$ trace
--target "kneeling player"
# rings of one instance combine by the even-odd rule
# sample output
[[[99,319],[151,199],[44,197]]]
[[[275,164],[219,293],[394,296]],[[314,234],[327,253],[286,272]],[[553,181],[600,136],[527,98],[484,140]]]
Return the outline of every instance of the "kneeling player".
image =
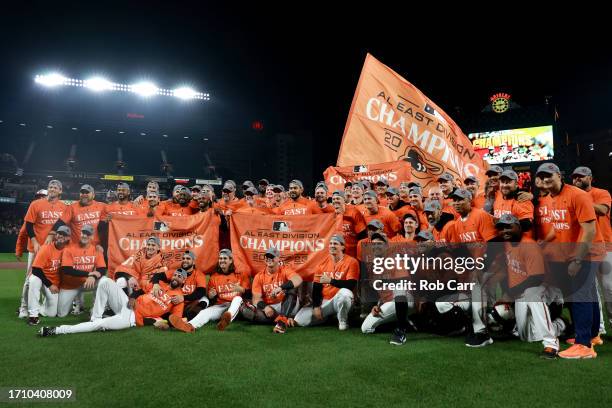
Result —
[[[329,241],[329,257],[321,264],[313,286],[313,307],[304,307],[296,314],[295,321],[299,326],[309,326],[323,322],[335,314],[339,323],[339,330],[348,330],[348,315],[353,303],[353,292],[359,278],[359,265],[356,259],[344,254],[345,248],[345,242],[342,235],[336,234]]]
[[[497,222],[496,227],[501,233],[501,237],[506,243],[505,251],[507,267],[508,293],[515,298],[514,311],[518,333],[521,340],[530,342],[541,341],[544,347],[541,357],[552,359],[556,358],[559,348],[558,336],[565,330],[565,323],[560,317],[551,322],[549,308],[545,302],[546,294],[546,288],[542,285],[545,269],[543,257],[540,249],[534,240],[523,235],[519,219],[511,214],[503,214]]]
[[[270,248],[265,252],[266,268],[255,276],[252,287],[253,299],[252,306],[243,307],[242,314],[245,319],[259,323],[270,323],[277,322],[272,332],[281,334],[285,333],[288,325],[292,325],[291,319],[298,310],[296,288],[300,286],[302,282],[301,276],[288,270],[280,264],[280,251],[275,248]]]
[[[208,296],[211,303],[216,302],[216,304],[200,311],[194,318],[187,322],[178,316],[170,316],[170,324],[177,329],[184,332],[193,332],[207,323],[212,320],[214,321],[219,320],[217,326],[218,330],[224,330],[236,317],[243,303],[243,297],[250,287],[250,281],[248,273],[236,271],[233,259],[233,253],[228,249],[222,249],[219,253],[218,266],[208,282]]]
[[[120,330],[136,326],[142,326],[146,324],[153,324],[157,319],[164,318],[169,315],[181,318],[183,311],[183,303],[174,304],[172,298],[181,294],[181,288],[187,276],[187,272],[179,268],[173,275],[169,285],[160,281],[160,289],[156,295],[152,290],[145,295],[141,290],[133,292],[129,298],[116,282],[106,277],[100,279],[96,293],[93,315],[100,316],[107,304],[115,312],[114,316],[103,318],[92,318],[92,321],[73,325],[64,325],[57,327],[42,327],[38,334],[43,337],[61,334],[70,334],[109,330]]]

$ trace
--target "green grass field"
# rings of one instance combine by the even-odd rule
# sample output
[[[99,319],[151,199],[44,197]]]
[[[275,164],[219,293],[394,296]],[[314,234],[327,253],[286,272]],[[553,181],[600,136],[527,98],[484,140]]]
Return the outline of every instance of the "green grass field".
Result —
[[[463,345],[463,338],[446,338],[425,334],[413,334],[403,347],[395,347],[388,344],[389,333],[364,336],[357,328],[341,333],[333,326],[290,330],[286,335],[273,335],[270,327],[235,322],[224,332],[218,332],[214,326],[206,326],[194,334],[155,331],[149,327],[120,331],[38,338],[36,330],[15,316],[23,277],[23,271],[0,270],[0,340],[3,352],[0,367],[0,387],[71,387],[76,389],[77,403],[65,403],[70,406],[233,406],[247,407],[272,406],[364,406],[389,407],[404,406],[443,407],[548,406],[610,406],[612,399],[609,384],[612,367],[612,348],[608,343],[596,349],[600,357],[589,361],[543,360],[537,357],[541,347],[540,343],[527,344],[515,340],[499,342],[482,349],[469,349]],[[76,323],[86,316],[61,319],[42,319],[43,324]]]

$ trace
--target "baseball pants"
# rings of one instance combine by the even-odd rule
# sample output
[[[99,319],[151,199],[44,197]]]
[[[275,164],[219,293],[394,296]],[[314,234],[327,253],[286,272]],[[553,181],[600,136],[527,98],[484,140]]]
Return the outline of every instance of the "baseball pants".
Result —
[[[319,324],[325,321],[335,314],[339,322],[346,323],[348,318],[348,314],[352,306],[354,297],[353,292],[345,288],[341,288],[332,299],[327,299],[322,302],[321,309],[323,319],[320,321],[313,319],[313,307],[304,307],[298,311],[294,319],[297,325],[304,327]]]
[[[37,317],[41,314],[48,317],[55,317],[57,314],[59,293],[53,294],[43,283],[39,277],[31,274],[28,279],[28,289],[27,300],[28,304],[27,309],[29,317]],[[40,299],[41,291],[44,291],[44,302],[41,306]],[[41,313],[41,308],[43,309]]]
[[[221,304],[217,304],[209,307],[201,311],[191,320],[189,322],[193,327],[197,329],[203,326],[210,321],[220,320],[223,314],[227,311],[229,311],[231,315],[231,321],[233,321],[239,312],[243,301],[242,297],[237,296],[232,299],[232,301]]]
[[[59,293],[57,317],[63,317],[67,316],[70,312],[75,301],[78,304],[80,308],[83,308],[84,300],[84,294],[85,290],[81,287],[76,289],[60,289]]]
[[[598,271],[598,287],[602,300],[599,305],[600,313],[600,333],[604,334],[606,333],[604,316],[603,311],[604,305],[607,313],[608,323],[612,327],[612,252],[607,252],[607,255],[604,261],[602,262]]]
[[[28,317],[28,305],[29,283],[29,277],[31,276],[32,266],[35,256],[34,252],[29,252],[28,257],[26,270],[24,283],[22,288],[22,292],[19,311],[19,317]]]
[[[405,291],[394,291],[394,300],[383,303],[380,307],[380,312],[378,316],[375,316],[370,312],[362,323],[361,329],[363,334],[370,334],[375,332],[376,328],[384,324],[392,322],[396,320],[396,305],[395,298],[402,297],[406,298],[409,310],[414,310],[414,302],[412,296]]]
[[[517,331],[521,340],[529,342],[542,341],[543,346],[559,350],[559,345],[558,336],[563,333],[566,324],[559,318],[551,321],[549,309],[545,301],[545,296],[546,288],[542,286],[526,288],[523,294],[515,299],[514,310]],[[535,299],[542,299],[542,301],[535,301]]]

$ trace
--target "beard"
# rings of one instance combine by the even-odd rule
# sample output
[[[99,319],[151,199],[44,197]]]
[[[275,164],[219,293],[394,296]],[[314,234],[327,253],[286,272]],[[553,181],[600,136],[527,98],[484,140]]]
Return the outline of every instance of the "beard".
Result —
[[[170,283],[171,288],[174,289],[178,288],[180,285],[180,284],[176,279],[172,279]]]

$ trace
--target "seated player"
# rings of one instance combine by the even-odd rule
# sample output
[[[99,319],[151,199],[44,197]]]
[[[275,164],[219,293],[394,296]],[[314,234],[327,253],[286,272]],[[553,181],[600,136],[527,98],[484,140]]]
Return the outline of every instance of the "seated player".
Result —
[[[32,265],[32,273],[28,279],[28,316],[29,314],[28,324],[33,326],[39,324],[39,311],[41,306],[39,301],[41,290],[44,290],[45,299],[42,315],[49,317],[55,317],[57,313],[60,278],[59,269],[64,248],[68,245],[70,238],[70,229],[66,226],[61,226],[57,230],[52,243],[43,245],[37,254]]]
[[[354,296],[353,291],[356,287],[359,276],[359,264],[357,260],[345,254],[345,242],[342,235],[336,234],[330,238],[329,247],[329,255],[319,267],[313,286],[313,306],[300,309],[295,318],[296,325],[309,326],[322,323],[332,316],[337,316],[339,330],[348,330],[348,314],[353,304]]]
[[[301,285],[302,279],[300,275],[292,272],[280,264],[280,251],[273,247],[268,249],[265,254],[266,264],[265,269],[257,274],[253,280],[252,291],[253,296],[252,304],[242,309],[242,315],[248,320],[259,323],[276,323],[273,332],[281,334],[285,333],[288,326],[294,324],[291,320],[299,308],[295,289]]]
[[[158,293],[154,295],[152,287],[146,295],[143,290],[134,291],[129,298],[116,282],[106,277],[101,278],[96,292],[93,315],[100,316],[108,304],[114,312],[114,316],[103,318],[92,317],[91,321],[73,325],[64,325],[57,327],[42,327],[39,332],[40,337],[45,337],[63,334],[70,334],[109,330],[120,330],[136,326],[154,324],[157,320],[171,316],[181,317],[183,312],[183,303],[173,303],[172,299],[176,296],[181,295],[181,288],[187,276],[187,272],[179,268],[174,273],[169,284],[161,281]]]
[[[128,295],[134,290],[141,289],[148,292],[152,285],[151,280],[152,276],[158,273],[166,273],[168,269],[161,253],[161,244],[159,238],[155,236],[150,236],[146,241],[146,246],[127,259],[115,269],[114,277],[118,284],[122,288],[127,288]]]
[[[186,323],[180,316],[170,316],[170,324],[175,328],[184,332],[190,333],[203,326],[211,320],[216,321],[218,320],[217,329],[223,331],[235,318],[238,314],[243,303],[243,297],[250,288],[250,277],[249,273],[237,271],[234,264],[232,252],[228,249],[223,249],[219,252],[218,265],[208,282],[208,296],[212,305],[201,311],[192,319]]]

